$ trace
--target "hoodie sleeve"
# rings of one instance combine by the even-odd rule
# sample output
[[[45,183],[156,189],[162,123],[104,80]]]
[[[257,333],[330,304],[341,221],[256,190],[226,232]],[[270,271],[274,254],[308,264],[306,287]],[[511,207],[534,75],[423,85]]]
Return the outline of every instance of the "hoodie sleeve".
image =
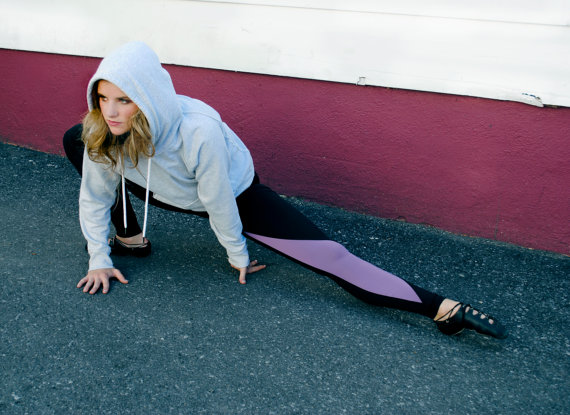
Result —
[[[89,270],[114,267],[110,255],[110,248],[107,241],[110,229],[110,210],[116,198],[116,188],[120,180],[119,175],[101,163],[93,162],[85,153],[83,164],[83,171],[79,201],[80,225],[85,238],[88,244],[88,250],[90,255]]]
[[[221,128],[213,123],[208,125],[204,125],[196,132],[197,146],[194,150],[197,157],[197,163],[195,168],[198,196],[209,216],[210,224],[218,240],[226,250],[230,264],[242,269],[249,265],[249,257],[245,238],[242,233],[242,225],[229,176],[230,168],[230,156]]]

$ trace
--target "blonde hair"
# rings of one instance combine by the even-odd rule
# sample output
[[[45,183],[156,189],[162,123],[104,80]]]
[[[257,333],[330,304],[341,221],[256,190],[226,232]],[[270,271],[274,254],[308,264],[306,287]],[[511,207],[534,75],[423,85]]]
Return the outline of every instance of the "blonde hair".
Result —
[[[134,166],[137,167],[140,154],[149,158],[154,156],[155,148],[152,142],[152,136],[148,121],[140,109],[130,118],[130,128],[127,138],[122,145],[118,137],[112,134],[100,110],[96,83],[93,87],[92,94],[93,109],[86,114],[82,122],[83,126],[82,139],[85,144],[89,158],[93,161],[108,164],[114,169],[119,163],[119,161],[124,159],[125,155],[129,157]]]

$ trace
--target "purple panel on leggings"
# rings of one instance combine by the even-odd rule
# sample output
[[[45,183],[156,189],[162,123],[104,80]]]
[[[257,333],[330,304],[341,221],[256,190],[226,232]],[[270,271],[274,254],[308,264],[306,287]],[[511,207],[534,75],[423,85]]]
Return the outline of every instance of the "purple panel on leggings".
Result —
[[[421,300],[409,284],[398,277],[371,264],[353,255],[343,246],[336,242],[328,240],[297,240],[279,239],[248,233],[247,235],[303,263],[334,275],[358,287],[373,293],[385,296],[421,303]]]

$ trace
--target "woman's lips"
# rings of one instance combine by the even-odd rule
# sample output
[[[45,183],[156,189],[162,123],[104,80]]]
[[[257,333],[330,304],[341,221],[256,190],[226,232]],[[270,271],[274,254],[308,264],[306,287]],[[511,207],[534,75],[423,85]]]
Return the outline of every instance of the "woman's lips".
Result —
[[[108,125],[111,127],[116,127],[121,125],[121,122],[111,121],[107,121]]]

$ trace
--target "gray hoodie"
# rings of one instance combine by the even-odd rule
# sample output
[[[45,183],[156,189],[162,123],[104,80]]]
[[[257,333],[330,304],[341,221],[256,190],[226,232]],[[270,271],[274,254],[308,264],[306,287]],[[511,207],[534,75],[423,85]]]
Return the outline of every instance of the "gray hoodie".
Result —
[[[210,224],[219,241],[226,250],[230,264],[243,268],[250,263],[235,198],[251,184],[254,174],[253,162],[249,152],[237,135],[223,122],[216,111],[201,101],[176,94],[169,74],[163,69],[157,56],[148,46],[141,42],[132,42],[124,45],[102,60],[101,64],[89,83],[87,93],[89,109],[94,108],[91,99],[91,91],[96,81],[103,79],[115,84],[136,104],[146,117],[149,123],[156,152],[151,159],[140,157],[137,168],[127,159],[113,170],[105,164],[93,162],[85,153],[79,203],[81,228],[87,241],[90,257],[89,270],[113,267],[107,240],[110,229],[110,210],[116,199],[116,192],[123,174],[125,178],[151,191],[155,199],[176,207],[196,211],[206,211],[209,215]]]

